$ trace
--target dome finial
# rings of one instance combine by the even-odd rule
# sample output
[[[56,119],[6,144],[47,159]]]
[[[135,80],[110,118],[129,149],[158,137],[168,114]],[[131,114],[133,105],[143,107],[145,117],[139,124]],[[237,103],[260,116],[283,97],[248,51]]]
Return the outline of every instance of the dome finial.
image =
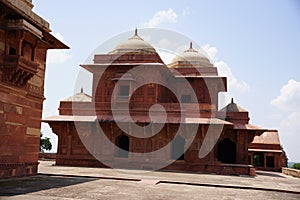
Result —
[[[190,49],[193,49],[192,44],[192,42],[190,42]]]
[[[81,87],[80,93],[83,93],[83,87]]]
[[[137,36],[138,36],[137,28],[135,28],[135,32],[134,35]]]
[[[234,99],[232,97],[231,99],[231,103],[233,104],[234,103]]]

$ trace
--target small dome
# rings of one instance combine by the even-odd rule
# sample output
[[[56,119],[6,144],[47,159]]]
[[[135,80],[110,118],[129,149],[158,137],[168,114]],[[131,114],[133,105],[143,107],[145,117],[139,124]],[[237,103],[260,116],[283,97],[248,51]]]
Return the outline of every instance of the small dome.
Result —
[[[172,61],[172,66],[176,67],[174,68],[181,67],[192,67],[190,66],[199,67],[209,67],[213,66],[210,61],[204,53],[201,53],[193,48],[192,45],[192,41],[190,44],[190,48],[186,50],[181,54],[175,57]],[[175,64],[176,62],[177,64],[177,65]]]
[[[248,112],[248,111],[238,105],[234,102],[233,97],[231,100],[231,103],[227,105],[227,106],[220,110],[220,112]]]
[[[137,30],[138,29],[135,29],[135,33],[132,37],[125,41],[115,47],[113,51],[110,52],[110,54],[116,54],[133,53],[142,53],[149,54],[156,53],[156,51],[149,43],[145,41],[138,35]]]
[[[90,102],[92,101],[92,97],[89,95],[83,92],[83,88],[81,88],[80,92],[72,96],[67,98],[64,100],[62,101],[78,102]]]

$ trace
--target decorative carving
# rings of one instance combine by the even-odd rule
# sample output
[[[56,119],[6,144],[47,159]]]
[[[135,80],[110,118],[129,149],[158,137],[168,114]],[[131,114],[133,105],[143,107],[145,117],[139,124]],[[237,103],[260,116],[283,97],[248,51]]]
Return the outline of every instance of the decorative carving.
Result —
[[[4,67],[3,72],[4,72],[3,81],[7,82],[12,83],[18,86],[26,86],[28,82],[37,72],[38,64],[22,56],[14,55],[5,55],[4,58],[4,64],[3,62]]]
[[[30,84],[28,84],[28,88],[30,92],[35,94],[42,95],[43,95],[43,87],[38,87],[34,85]]]
[[[3,19],[6,14],[6,12],[4,8],[5,7],[0,7],[0,19]]]
[[[9,82],[13,83],[20,86],[25,86],[27,82],[33,75],[34,74],[31,74],[21,69],[16,69],[15,71],[11,73],[12,75],[8,77],[7,77]]]

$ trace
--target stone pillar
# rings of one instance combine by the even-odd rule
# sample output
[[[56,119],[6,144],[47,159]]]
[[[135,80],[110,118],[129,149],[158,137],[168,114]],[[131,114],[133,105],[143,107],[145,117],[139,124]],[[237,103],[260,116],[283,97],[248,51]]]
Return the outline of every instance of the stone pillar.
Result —
[[[266,168],[266,154],[265,153],[263,154],[264,158],[264,168]]]

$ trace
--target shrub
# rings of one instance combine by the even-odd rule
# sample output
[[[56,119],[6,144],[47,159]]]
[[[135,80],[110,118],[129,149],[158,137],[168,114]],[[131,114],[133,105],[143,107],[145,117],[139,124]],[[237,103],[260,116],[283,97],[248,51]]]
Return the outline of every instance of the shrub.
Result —
[[[52,145],[50,140],[51,139],[47,137],[43,138],[43,134],[41,132],[40,137],[40,152],[44,152],[44,150],[50,150],[52,149]]]
[[[293,168],[295,169],[300,170],[300,163],[294,163],[292,167]]]

